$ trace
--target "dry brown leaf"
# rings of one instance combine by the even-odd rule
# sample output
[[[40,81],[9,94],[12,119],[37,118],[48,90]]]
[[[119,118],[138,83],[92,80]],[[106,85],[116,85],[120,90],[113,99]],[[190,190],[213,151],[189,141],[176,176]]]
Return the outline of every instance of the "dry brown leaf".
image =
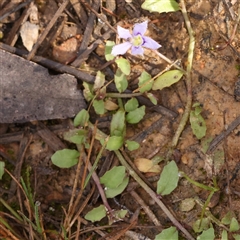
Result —
[[[104,102],[104,107],[106,110],[113,111],[117,109],[118,109],[118,105],[112,101],[108,99]]]
[[[154,165],[153,161],[145,158],[138,158],[134,160],[134,163],[138,169],[140,171],[145,173],[150,172],[159,173],[160,171],[161,170],[159,165]]]
[[[39,32],[39,26],[35,24],[31,23],[28,21],[26,21],[22,26],[20,30],[20,34],[22,39],[23,44],[28,51],[31,51],[33,46],[36,42],[38,38]]]

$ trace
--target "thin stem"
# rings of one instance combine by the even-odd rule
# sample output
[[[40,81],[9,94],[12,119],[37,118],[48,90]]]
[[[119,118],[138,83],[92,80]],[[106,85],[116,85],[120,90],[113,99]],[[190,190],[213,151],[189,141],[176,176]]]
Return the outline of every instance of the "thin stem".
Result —
[[[130,98],[138,96],[140,96],[143,94],[141,93],[106,93],[106,97],[119,98]]]
[[[171,147],[174,148],[176,147],[180,136],[188,120],[191,109],[192,103],[192,89],[191,74],[193,59],[194,50],[195,42],[194,33],[192,29],[191,24],[188,17],[185,5],[184,0],[180,0],[181,8],[182,12],[185,22],[189,35],[189,47],[187,65],[186,77],[187,93],[187,100],[184,113],[174,136],[172,142]]]
[[[210,187],[195,181],[189,177],[183,172],[179,172],[181,176],[185,178],[192,184],[203,189],[213,192],[215,192],[219,190],[219,188],[215,187],[217,186],[213,187]]]

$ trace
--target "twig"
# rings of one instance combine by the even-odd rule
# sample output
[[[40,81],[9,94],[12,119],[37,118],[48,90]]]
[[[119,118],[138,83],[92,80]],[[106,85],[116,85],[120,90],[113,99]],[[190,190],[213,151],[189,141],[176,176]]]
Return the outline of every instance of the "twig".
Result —
[[[180,122],[177,130],[176,131],[171,144],[171,147],[174,148],[176,147],[180,136],[188,120],[189,115],[191,110],[192,102],[192,89],[191,74],[193,58],[195,42],[194,33],[192,29],[191,24],[188,17],[185,5],[184,0],[180,0],[181,8],[181,9],[189,35],[189,47],[187,65],[186,77],[187,93],[187,100],[184,113]]]
[[[32,1],[29,6],[24,10],[20,18],[16,21],[15,21],[13,26],[10,31],[6,40],[5,43],[11,46],[14,46],[18,38],[19,33],[18,31],[21,25],[26,22],[28,17],[29,17],[31,10],[32,7],[34,3]]]
[[[240,114],[229,126],[227,130],[218,135],[215,139],[213,139],[209,146],[208,150],[207,150],[206,154],[208,154],[212,153],[219,143],[226,137],[239,125],[240,125]]]
[[[82,155],[83,148],[82,146],[80,150],[79,148],[80,155],[78,161],[77,169],[76,170],[76,174],[73,186],[73,189],[71,197],[69,204],[68,212],[67,213],[64,222],[64,227],[67,231],[69,230],[70,222],[72,221],[72,217],[73,217],[76,206],[79,202],[81,198],[83,190],[84,189],[81,189],[76,200],[74,201],[76,193],[77,187],[79,181],[80,175],[80,171],[81,169],[83,156]],[[82,180],[83,182],[83,179]]]
[[[138,203],[143,209],[149,218],[156,226],[160,226],[162,227],[161,223],[158,220],[154,214],[149,207],[136,192],[137,191],[132,190],[134,191],[130,191],[130,193],[132,196]]]
[[[80,47],[78,51],[78,56],[71,65],[75,67],[79,67],[80,66],[80,62],[82,58],[81,54],[83,53],[83,52],[88,46],[90,40],[94,25],[94,21],[96,17],[96,16],[92,11],[89,16],[86,28],[84,32],[82,41]],[[90,7],[91,10],[95,10],[96,11],[99,9],[100,5],[100,0],[94,0],[93,3],[93,7]]]
[[[132,168],[126,161],[123,157],[119,150],[115,151],[114,151],[118,158],[121,164],[127,169],[129,173],[138,184],[143,188],[158,205],[171,221],[177,228],[183,232],[188,240],[194,240],[194,239],[191,235],[181,224],[172,214],[169,210],[159,198],[158,198],[156,193],[140,178]],[[98,129],[96,136],[98,140],[107,138],[106,137],[106,135],[102,132],[99,130]],[[93,125],[89,122],[89,126],[92,130],[93,129]]]
[[[44,66],[56,71],[60,73],[66,73],[70,74],[83,81],[89,83],[93,83],[95,78],[95,76],[93,76],[87,73],[66,65],[50,60],[49,59],[38,56],[34,56],[31,60]],[[0,42],[0,48],[4,50],[9,52],[14,53],[25,58],[26,58],[27,51],[23,50],[13,47],[10,46]]]
[[[8,12],[0,17],[0,21],[1,21],[5,18],[9,16],[11,14],[19,10],[27,5],[34,0],[30,0],[26,2],[24,2],[22,3],[17,6],[18,7],[13,8]]]
[[[34,45],[32,49],[29,53],[27,57],[27,60],[30,60],[35,54],[38,48],[46,37],[49,32],[55,23],[57,19],[61,14],[64,10],[68,4],[69,2],[69,0],[64,0],[64,1],[52,18],[49,23],[45,30],[43,31],[35,45]]]

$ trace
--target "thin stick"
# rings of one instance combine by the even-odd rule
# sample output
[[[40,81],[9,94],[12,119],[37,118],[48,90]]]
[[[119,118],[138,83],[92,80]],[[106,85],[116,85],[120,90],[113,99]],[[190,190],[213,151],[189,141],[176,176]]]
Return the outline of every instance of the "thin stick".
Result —
[[[130,191],[130,193],[143,209],[148,216],[152,221],[154,224],[154,225],[162,227],[161,223],[159,221],[149,207],[137,193],[136,191]]]
[[[34,0],[30,0],[26,2],[24,2],[22,3],[17,6],[18,7],[13,8],[8,12],[0,17],[0,21],[1,21],[5,18],[9,16],[11,14],[18,11],[19,10],[27,5]]]
[[[50,21],[48,25],[44,31],[43,31],[35,45],[34,45],[32,49],[29,53],[27,57],[27,60],[30,60],[35,54],[38,48],[44,40],[51,29],[55,23],[57,19],[61,14],[64,10],[69,2],[69,0],[65,0],[59,8],[53,17]]]

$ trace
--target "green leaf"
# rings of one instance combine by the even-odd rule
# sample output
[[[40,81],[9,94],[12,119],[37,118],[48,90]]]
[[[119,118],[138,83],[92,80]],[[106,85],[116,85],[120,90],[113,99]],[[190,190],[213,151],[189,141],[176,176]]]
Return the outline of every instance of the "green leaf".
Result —
[[[88,132],[89,131],[87,131],[83,129],[70,129],[68,132],[64,132],[63,137],[65,140],[76,144],[80,144],[84,142],[85,142]]]
[[[73,122],[75,127],[79,126],[84,127],[87,123],[89,120],[89,114],[87,110],[83,109],[76,115],[75,119],[74,117],[74,122]]]
[[[187,212],[191,211],[194,207],[196,203],[194,199],[195,198],[186,198],[182,200],[180,204],[179,209],[183,212]]]
[[[100,207],[94,208],[85,215],[85,219],[90,221],[92,222],[99,221],[106,216],[106,213],[105,206],[103,205],[98,206]]]
[[[139,122],[144,117],[145,113],[145,106],[142,106],[138,108],[133,111],[129,112],[126,116],[126,121],[129,123],[134,124]]]
[[[100,71],[98,71],[96,76],[95,79],[93,88],[94,90],[95,91],[99,89],[104,85],[105,81],[105,75]]]
[[[126,90],[128,85],[128,82],[125,74],[123,73],[122,72],[120,69],[117,69],[116,73],[114,77],[114,81],[117,89],[120,93]]]
[[[210,223],[210,219],[208,218],[204,218],[202,219],[198,219],[198,220],[194,222],[193,227],[194,232],[199,233],[203,231],[203,230],[207,230],[209,227]]]
[[[222,232],[221,236],[221,240],[228,240],[228,234],[226,230],[224,229]]]
[[[6,162],[0,161],[0,180],[1,180],[4,173],[5,163]]]
[[[93,102],[93,106],[96,113],[100,115],[104,114],[105,110],[104,105],[104,101],[102,100],[94,100]]]
[[[214,240],[215,237],[214,230],[213,228],[209,228],[208,230],[203,231],[203,233],[201,235],[197,237],[197,240]]]
[[[110,124],[110,135],[113,136],[123,136],[125,131],[125,112],[123,110],[119,109],[113,116]]]
[[[240,234],[233,234],[233,238],[236,240],[240,240]]]
[[[117,210],[113,211],[113,214],[116,219],[123,219],[126,215],[128,211],[126,210],[120,209],[122,210]]]
[[[132,151],[137,149],[141,146],[140,145],[138,142],[134,141],[127,140],[126,143],[126,145],[129,151]]]
[[[126,112],[129,112],[134,110],[137,109],[138,105],[139,106],[138,100],[135,98],[130,98],[132,99],[128,100],[124,107]]]
[[[83,82],[84,89],[83,92],[84,97],[88,102],[92,100],[94,98],[93,89],[93,84],[88,84],[90,83]]]
[[[110,61],[114,59],[115,57],[115,56],[111,54],[113,46],[115,45],[115,42],[111,41],[107,41],[106,43],[105,50],[105,59],[108,61]]]
[[[124,58],[120,58],[116,60],[116,63],[118,67],[122,72],[123,73],[126,75],[129,75],[130,73],[131,67],[129,61]]]
[[[138,85],[140,89],[140,92],[143,93],[152,89],[153,82],[146,83],[152,78],[150,74],[149,74],[145,71],[144,70],[141,74],[140,78],[139,76],[139,81]]]
[[[122,147],[123,143],[123,137],[121,136],[111,136],[108,141],[106,147],[107,150],[112,151],[118,150],[118,149]]]
[[[162,172],[159,180],[157,184],[157,193],[162,195],[166,195],[171,193],[177,186],[179,178],[178,173],[178,168],[175,162],[176,161],[171,161],[171,162],[167,164],[164,168]]]
[[[160,13],[165,12],[174,12],[180,10],[179,5],[175,0],[145,0],[141,7],[146,10],[150,11],[151,12],[156,12]]]
[[[213,139],[213,137],[208,137],[210,138],[205,138],[201,139],[201,146],[203,153],[206,153],[209,147],[211,142]]]
[[[124,180],[126,174],[126,170],[124,166],[115,166],[110,170],[105,173],[100,179],[100,183],[104,184],[106,188],[115,188],[119,186],[123,181],[123,178]]]
[[[118,195],[122,193],[127,186],[129,181],[129,177],[125,177],[120,185],[116,188],[107,188],[105,191],[106,197],[109,198],[113,198]]]
[[[51,158],[53,164],[61,168],[69,168],[77,164],[78,163],[78,159],[79,155],[80,155],[78,151],[70,149],[62,149],[64,150],[59,150],[54,153]]]
[[[174,227],[169,227],[171,228],[164,229],[160,234],[156,235],[155,240],[166,240],[168,239],[171,240],[169,239],[174,240],[178,240],[178,232],[176,228]]]
[[[199,139],[200,139],[206,135],[206,124],[204,119],[200,114],[196,114],[195,111],[196,110],[194,110],[190,112],[190,121],[192,130],[195,136]]]
[[[230,224],[234,214],[232,211],[228,211],[227,214],[225,214],[221,221],[221,223],[225,225],[229,225]]]
[[[230,232],[238,231],[239,229],[239,224],[235,217],[234,216],[231,220],[230,227]]]
[[[146,93],[147,96],[151,102],[155,105],[157,105],[157,100],[155,96],[151,93]]]
[[[155,90],[161,90],[166,87],[168,87],[179,81],[183,75],[183,74],[184,73],[179,70],[171,70],[166,72],[160,76],[154,81],[152,89]]]

